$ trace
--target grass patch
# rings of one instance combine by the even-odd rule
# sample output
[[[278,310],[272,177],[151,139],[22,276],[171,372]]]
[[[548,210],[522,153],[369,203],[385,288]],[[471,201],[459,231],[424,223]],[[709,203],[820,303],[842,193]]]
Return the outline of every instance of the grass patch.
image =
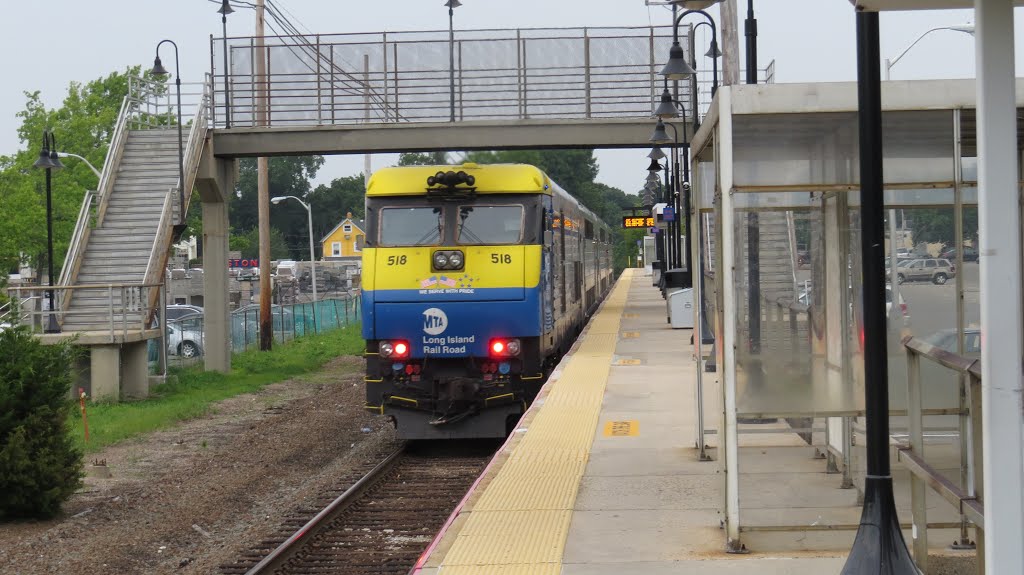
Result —
[[[356,324],[327,333],[300,338],[283,345],[278,344],[268,353],[251,350],[233,355],[231,373],[203,372],[201,366],[170,370],[169,382],[152,388],[150,397],[144,400],[115,403],[97,403],[86,406],[91,440],[84,444],[84,433],[80,410],[74,409],[71,418],[71,432],[78,445],[87,454],[96,452],[107,446],[135,436],[167,427],[178,422],[198,417],[210,412],[213,403],[231,397],[256,391],[267,385],[314,371],[336,356],[361,354],[364,348],[360,325]]]

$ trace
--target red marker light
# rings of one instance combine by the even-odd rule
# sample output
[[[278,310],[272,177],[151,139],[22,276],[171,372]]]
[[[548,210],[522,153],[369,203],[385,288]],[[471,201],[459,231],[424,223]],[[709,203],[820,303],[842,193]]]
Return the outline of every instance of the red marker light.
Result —
[[[505,344],[501,341],[494,341],[491,346],[492,352],[496,354],[500,354],[504,352],[505,348]]]
[[[399,342],[394,345],[394,355],[399,356],[405,356],[408,351],[408,345],[403,342]]]

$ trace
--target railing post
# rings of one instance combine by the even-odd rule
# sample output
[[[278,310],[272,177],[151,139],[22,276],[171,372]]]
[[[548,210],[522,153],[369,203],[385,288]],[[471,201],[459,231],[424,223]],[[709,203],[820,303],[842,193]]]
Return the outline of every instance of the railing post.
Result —
[[[584,55],[585,77],[585,118],[590,119],[592,114],[591,69],[591,63],[590,40],[588,30],[585,26],[584,31]]]
[[[981,382],[974,374],[970,373],[968,390],[971,436],[969,460],[971,464],[969,476],[971,480],[967,486],[968,494],[974,497],[984,505],[985,501],[983,490],[984,483],[982,389]],[[977,574],[986,574],[985,563],[985,538],[984,525],[975,525],[975,535],[977,566]],[[980,363],[974,364],[980,371]]]
[[[110,328],[110,338],[112,344],[114,341],[114,314],[113,291],[113,285],[108,283],[108,302],[109,306]]]
[[[316,36],[315,52],[316,58],[316,88],[317,110],[317,125],[323,125],[322,110],[322,92],[321,85],[322,71],[321,62],[322,58],[321,49],[321,38],[319,33]]]
[[[922,410],[922,399],[920,383],[920,356],[914,351],[907,348],[908,381],[907,386],[907,413],[909,432],[909,442],[912,453],[923,459],[925,454],[924,449]],[[928,556],[926,488],[924,480],[915,474],[911,474],[911,501],[913,554],[915,562],[922,572],[927,571]]]

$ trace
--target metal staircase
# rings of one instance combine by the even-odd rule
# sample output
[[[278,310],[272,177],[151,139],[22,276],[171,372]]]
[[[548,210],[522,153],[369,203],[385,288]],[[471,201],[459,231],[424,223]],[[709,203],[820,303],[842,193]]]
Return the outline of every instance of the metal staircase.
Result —
[[[110,332],[111,336],[149,328],[158,300],[174,225],[180,221],[178,135],[164,85],[135,81],[122,107],[95,199],[87,196],[61,273],[59,306],[62,332]],[[188,205],[208,124],[208,99],[204,93],[185,137],[185,210]]]

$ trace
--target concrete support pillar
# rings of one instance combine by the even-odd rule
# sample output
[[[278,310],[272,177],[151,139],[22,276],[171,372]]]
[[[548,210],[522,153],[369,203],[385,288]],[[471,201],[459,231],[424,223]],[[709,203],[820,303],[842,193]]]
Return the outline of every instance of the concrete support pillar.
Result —
[[[228,249],[229,245],[228,206],[227,202],[208,202],[204,201],[202,205],[203,214],[204,270],[204,344],[205,364],[206,370],[226,372],[230,370],[231,356],[231,330],[229,313],[228,272]]]
[[[995,573],[1024,573],[1024,491],[1024,412],[1022,402],[1022,354],[1024,350],[1021,267],[1021,212],[1018,185],[1017,127],[1014,55],[1014,17],[1013,0],[975,0],[977,79],[977,117],[981,310],[982,336],[983,489],[986,568]]]
[[[117,344],[97,345],[91,347],[91,388],[90,397],[94,400],[118,401],[121,381],[121,346]]]
[[[149,389],[148,364],[148,341],[143,341],[122,344],[121,354],[123,361],[121,393],[123,397],[142,398],[148,396]]]
[[[197,174],[196,184],[202,200],[204,260],[204,348],[205,368],[210,371],[228,372],[231,367],[231,328],[229,312],[229,279],[227,266],[229,241],[229,199],[234,190],[237,165],[235,161],[215,158],[210,139],[205,146]]]

